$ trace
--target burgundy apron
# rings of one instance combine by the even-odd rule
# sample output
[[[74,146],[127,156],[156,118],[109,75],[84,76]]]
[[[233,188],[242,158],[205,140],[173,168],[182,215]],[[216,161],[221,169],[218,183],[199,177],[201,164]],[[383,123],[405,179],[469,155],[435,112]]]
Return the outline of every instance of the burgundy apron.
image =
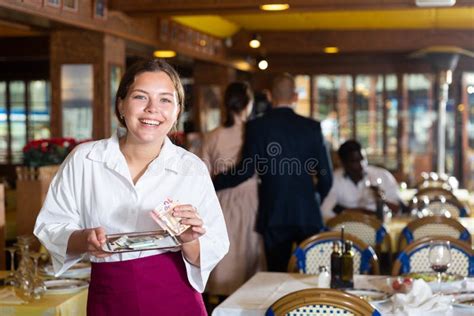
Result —
[[[187,278],[186,271],[181,252],[169,252],[133,260],[105,263],[92,263],[91,280],[88,297],[87,312],[88,316],[108,316],[125,315],[129,316],[168,315],[207,315],[201,294],[192,287]]]

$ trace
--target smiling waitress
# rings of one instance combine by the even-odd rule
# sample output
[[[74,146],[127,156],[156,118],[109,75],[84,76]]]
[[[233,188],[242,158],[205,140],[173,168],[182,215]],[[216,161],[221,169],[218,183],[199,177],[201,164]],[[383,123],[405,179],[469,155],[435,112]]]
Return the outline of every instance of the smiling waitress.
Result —
[[[222,212],[206,167],[199,158],[172,143],[167,135],[175,124],[183,107],[184,91],[178,75],[170,65],[160,60],[149,60],[135,63],[124,75],[117,91],[115,109],[118,120],[125,129],[120,129],[111,138],[87,143],[80,145],[67,157],[51,184],[46,199],[36,222],[34,233],[51,254],[55,272],[58,276],[86,256],[90,257],[92,268],[87,309],[89,315],[206,315],[201,293],[204,289],[210,272],[228,251],[229,243]],[[179,206],[174,208],[173,215],[191,227],[180,236],[182,247],[173,251],[149,251],[114,254],[105,253],[101,249],[106,234],[148,231],[159,229],[148,213],[156,207],[160,207],[167,201],[177,202]]]

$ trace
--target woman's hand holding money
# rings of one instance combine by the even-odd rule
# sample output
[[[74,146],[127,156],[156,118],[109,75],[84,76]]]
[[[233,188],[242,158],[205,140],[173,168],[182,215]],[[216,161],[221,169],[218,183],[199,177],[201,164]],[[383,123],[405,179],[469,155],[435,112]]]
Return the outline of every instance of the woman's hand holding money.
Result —
[[[205,234],[206,230],[203,226],[203,222],[197,211],[195,207],[189,204],[185,204],[174,207],[173,212],[173,216],[181,219],[180,223],[184,225],[191,225],[188,229],[179,235],[179,237],[182,243],[187,243],[196,240],[200,237]]]

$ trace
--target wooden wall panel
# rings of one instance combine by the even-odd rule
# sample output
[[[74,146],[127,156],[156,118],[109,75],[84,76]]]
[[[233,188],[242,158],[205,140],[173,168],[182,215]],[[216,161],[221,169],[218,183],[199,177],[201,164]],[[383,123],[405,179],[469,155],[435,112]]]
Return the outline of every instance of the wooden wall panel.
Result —
[[[51,133],[53,137],[58,137],[62,135],[61,105],[60,86],[61,64],[92,64],[94,77],[93,90],[94,99],[93,104],[93,139],[104,138],[110,134],[109,86],[108,65],[112,63],[119,66],[125,67],[125,44],[123,40],[109,35],[105,35],[101,33],[75,30],[60,30],[51,32],[50,51],[50,71],[52,98]]]

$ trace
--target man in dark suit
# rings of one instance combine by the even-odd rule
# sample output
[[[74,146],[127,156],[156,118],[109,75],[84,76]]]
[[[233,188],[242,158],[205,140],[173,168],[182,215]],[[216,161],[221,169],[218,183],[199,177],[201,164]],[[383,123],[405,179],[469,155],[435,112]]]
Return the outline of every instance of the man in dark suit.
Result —
[[[265,115],[247,123],[241,163],[225,174],[219,174],[213,179],[216,190],[234,187],[251,177],[257,171],[261,180],[259,188],[259,204],[256,227],[257,231],[263,236],[268,267],[268,271],[286,271],[293,243],[298,243],[310,236],[319,232],[323,224],[318,202],[315,194],[314,177],[317,176],[316,191],[322,200],[331,188],[332,180],[332,170],[319,122],[297,115],[292,108],[297,100],[294,78],[286,73],[275,78],[272,87],[272,95],[273,109]]]

